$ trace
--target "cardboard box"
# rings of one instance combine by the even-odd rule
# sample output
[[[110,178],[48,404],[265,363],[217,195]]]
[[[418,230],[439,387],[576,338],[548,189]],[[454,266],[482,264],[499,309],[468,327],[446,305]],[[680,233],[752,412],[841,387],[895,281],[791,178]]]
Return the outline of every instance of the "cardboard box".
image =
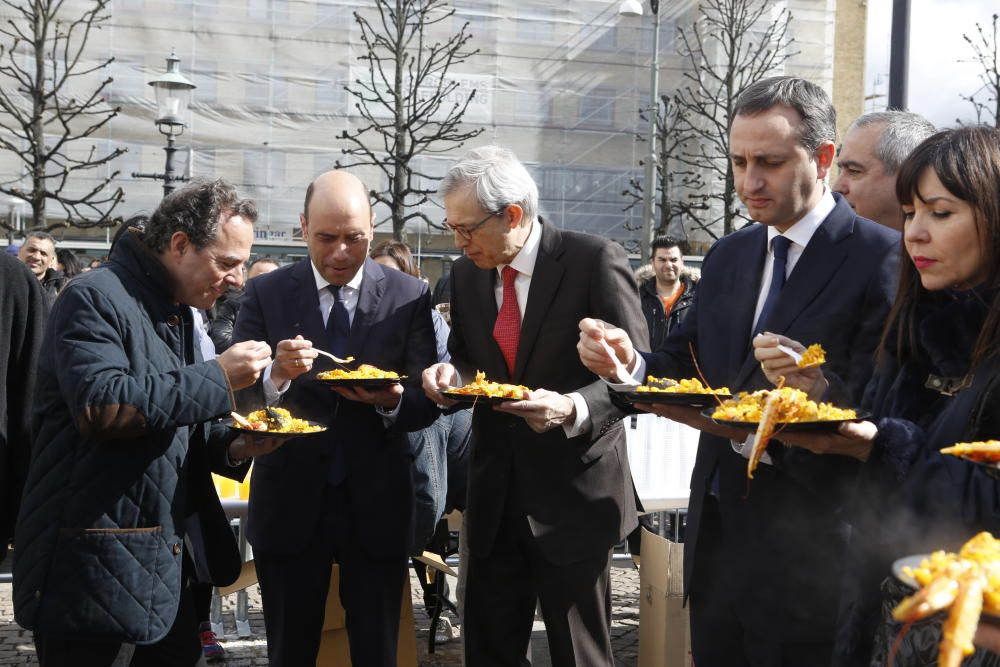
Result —
[[[684,605],[683,586],[683,545],[673,542],[643,529],[641,549],[640,587],[639,667],[693,667],[691,652],[689,612]]]
[[[349,667],[351,663],[349,646],[345,624],[345,613],[339,598],[339,566],[334,565],[327,600],[321,643],[316,663],[317,667]],[[405,579],[402,595],[397,654],[397,667],[417,667],[415,630],[408,575]]]

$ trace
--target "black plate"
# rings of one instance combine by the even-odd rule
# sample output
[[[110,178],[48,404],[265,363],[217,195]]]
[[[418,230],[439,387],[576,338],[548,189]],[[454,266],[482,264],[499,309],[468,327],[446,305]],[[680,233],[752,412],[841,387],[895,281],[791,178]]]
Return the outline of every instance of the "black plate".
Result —
[[[921,562],[930,557],[930,554],[918,554],[901,558],[894,561],[891,567],[891,573],[897,580],[915,591],[921,588],[917,581],[903,571],[903,567],[909,567],[915,569],[919,567]],[[1000,626],[1000,617],[984,611],[980,620],[987,622],[991,625],[996,626]]]
[[[969,463],[980,467],[985,474],[995,479],[1000,480],[1000,463],[994,462],[984,462],[972,460],[972,459],[962,455],[947,455],[960,459]]]
[[[401,376],[397,378],[348,378],[326,379],[314,378],[315,381],[332,387],[352,387],[373,388],[380,388],[398,384],[408,376]]]
[[[278,433],[244,428],[236,424],[234,418],[227,418],[222,422],[231,429],[240,433],[269,437],[279,439],[288,439],[313,436],[318,435],[326,431],[327,427],[317,422],[311,421],[307,422],[313,426],[320,426],[323,430],[306,433]]]
[[[931,554],[919,554],[901,558],[894,561],[891,567],[891,571],[894,577],[902,583],[915,590],[919,589],[920,587],[917,581],[903,571],[904,566],[916,569],[924,559],[928,558]]]
[[[522,399],[507,397],[493,397],[478,395],[462,394],[451,391],[442,391],[442,395],[447,398],[463,404],[474,405],[494,405],[506,402],[517,401]]]
[[[718,405],[718,400],[726,400],[731,398],[731,394],[716,394],[668,392],[629,392],[622,395],[625,400],[631,403],[643,403],[673,405],[704,408]]]
[[[836,431],[840,424],[847,422],[855,422],[867,419],[872,416],[869,411],[856,410],[857,418],[846,420],[821,420],[817,421],[781,423],[777,428],[783,431],[792,432],[825,432]],[[712,417],[715,408],[705,409],[701,414],[718,424],[733,427],[740,428],[750,431],[756,431],[759,423],[716,419]]]

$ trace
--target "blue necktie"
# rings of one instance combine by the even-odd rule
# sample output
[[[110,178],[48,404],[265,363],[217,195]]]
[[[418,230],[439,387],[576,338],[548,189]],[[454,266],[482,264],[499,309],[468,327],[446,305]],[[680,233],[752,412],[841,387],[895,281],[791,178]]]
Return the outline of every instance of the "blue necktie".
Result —
[[[779,235],[772,240],[771,247],[773,258],[771,281],[764,304],[754,330],[753,336],[765,331],[769,320],[776,306],[786,279],[786,266],[788,251],[791,241],[786,237]]]
[[[335,301],[327,320],[326,328],[330,344],[330,352],[339,357],[347,357],[348,344],[350,333],[350,317],[341,293],[342,287],[329,284],[328,289],[334,296]]]

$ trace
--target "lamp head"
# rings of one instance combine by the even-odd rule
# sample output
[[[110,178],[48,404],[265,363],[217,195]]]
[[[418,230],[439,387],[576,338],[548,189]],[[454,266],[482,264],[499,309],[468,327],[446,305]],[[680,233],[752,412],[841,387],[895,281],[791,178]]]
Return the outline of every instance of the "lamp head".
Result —
[[[180,73],[179,66],[180,60],[173,51],[167,58],[167,72],[159,78],[148,83],[155,89],[157,108],[157,117],[156,121],[158,125],[185,126],[184,121],[195,85]]]
[[[638,17],[643,15],[644,11],[641,2],[638,0],[623,0],[619,7],[618,13],[620,16],[633,17]]]

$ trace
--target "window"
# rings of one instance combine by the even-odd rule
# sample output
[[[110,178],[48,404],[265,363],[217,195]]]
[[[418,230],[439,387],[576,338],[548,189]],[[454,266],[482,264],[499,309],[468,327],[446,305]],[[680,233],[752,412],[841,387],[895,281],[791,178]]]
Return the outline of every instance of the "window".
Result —
[[[515,91],[514,106],[514,123],[520,125],[543,125],[548,123],[551,117],[551,107],[552,101],[551,94],[540,91],[520,91]]]
[[[245,150],[243,153],[243,168],[242,183],[245,188],[255,188],[265,185],[265,181],[267,174],[266,152],[258,150]]]
[[[588,39],[590,43],[590,48],[595,50],[612,52],[617,51],[617,26],[612,25],[610,26],[598,26],[594,27],[593,32]]]
[[[581,95],[580,102],[579,125],[590,128],[604,128],[608,129],[613,128],[615,103],[615,91],[611,89],[595,88]]]
[[[315,111],[320,114],[327,114],[341,116],[347,113],[348,93],[344,88],[347,78],[346,71],[328,70],[321,73],[315,83],[314,93],[315,97]]]
[[[261,71],[244,73],[240,77],[244,82],[244,101],[246,105],[252,108],[257,108],[266,107],[269,103],[269,93],[268,76]]]
[[[555,40],[555,23],[549,18],[542,15],[536,11],[520,12],[516,20],[516,36],[518,41],[530,43],[536,45],[551,45]]]
[[[660,25],[660,40],[659,51],[661,56],[674,54],[676,50],[677,28],[674,20],[661,20]],[[642,54],[651,54],[653,47],[653,29],[651,23],[646,23],[641,29],[641,35],[640,46]]]
[[[197,82],[197,87],[192,97],[193,102],[204,104],[214,104],[218,102],[218,63],[213,60],[196,59],[193,64],[189,78]]]
[[[115,61],[109,67],[109,74],[114,79],[107,89],[109,93],[109,103],[124,101],[129,97],[142,98],[146,93],[146,74],[144,70],[144,58],[140,56],[132,57],[125,55],[117,55]]]

